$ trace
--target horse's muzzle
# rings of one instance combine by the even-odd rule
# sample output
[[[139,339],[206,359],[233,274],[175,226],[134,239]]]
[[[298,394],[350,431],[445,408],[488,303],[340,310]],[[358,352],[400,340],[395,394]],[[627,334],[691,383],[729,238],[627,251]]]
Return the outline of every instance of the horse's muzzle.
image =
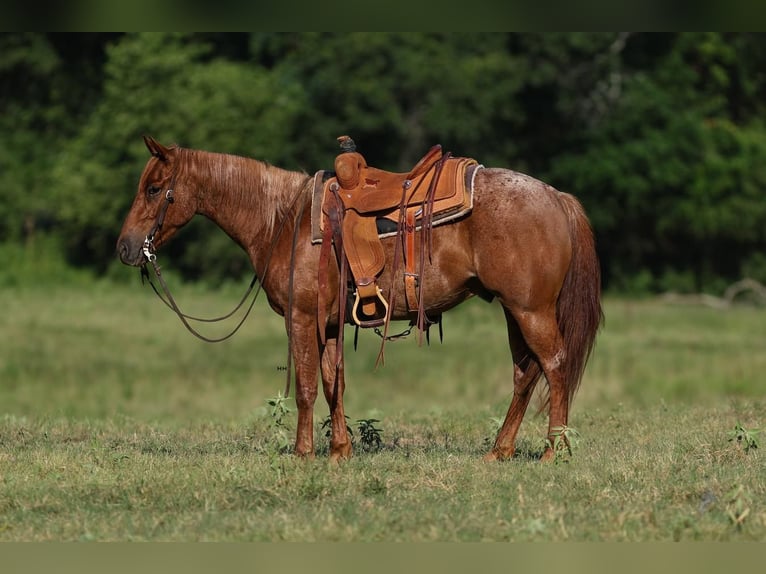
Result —
[[[119,237],[117,244],[117,253],[122,263],[132,266],[139,266],[143,264],[146,259],[142,250],[143,245],[143,241],[137,241],[127,237]]]

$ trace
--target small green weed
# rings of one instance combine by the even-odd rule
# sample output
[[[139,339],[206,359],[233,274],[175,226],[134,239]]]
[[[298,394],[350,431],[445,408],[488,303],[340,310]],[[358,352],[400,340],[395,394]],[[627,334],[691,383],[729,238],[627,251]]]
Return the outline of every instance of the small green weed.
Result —
[[[369,419],[359,419],[356,421],[360,443],[362,448],[368,452],[381,450],[382,446],[382,440],[381,435],[384,431],[374,425],[381,421],[377,419],[371,418]],[[321,429],[325,430],[324,436],[329,439],[331,435],[331,418],[329,414],[322,422]],[[356,444],[356,436],[351,426],[347,422],[346,427],[353,444]],[[350,418],[346,416],[347,421]]]
[[[368,451],[376,451],[380,450],[382,443],[381,435],[383,431],[375,426],[375,423],[381,422],[377,419],[371,418],[369,419],[361,419],[357,421],[361,444],[364,449]]]
[[[273,450],[279,454],[283,454],[289,451],[291,443],[290,430],[285,421],[291,410],[287,404],[288,398],[279,392],[276,396],[266,400],[268,405],[271,407],[269,414],[270,418],[269,426],[272,432],[272,440]]]
[[[753,450],[758,448],[758,442],[756,435],[761,431],[758,429],[751,430],[745,428],[739,423],[737,423],[732,431],[729,432],[729,442],[734,442],[742,448],[743,448],[746,454]]]

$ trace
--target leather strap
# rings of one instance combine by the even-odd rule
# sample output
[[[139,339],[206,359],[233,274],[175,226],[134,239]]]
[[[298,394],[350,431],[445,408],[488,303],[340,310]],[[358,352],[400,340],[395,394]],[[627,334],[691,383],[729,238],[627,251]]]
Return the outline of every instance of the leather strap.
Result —
[[[327,296],[329,284],[329,268],[332,246],[333,229],[328,217],[326,219],[322,239],[319,262],[318,275],[317,310],[318,315],[317,322],[321,344],[326,345],[327,305]]]
[[[410,312],[415,312],[418,307],[417,282],[417,274],[415,266],[415,210],[407,210],[405,218],[404,232],[405,254],[405,269],[404,273],[405,293],[408,308]]]
[[[338,187],[332,187],[331,207],[328,212],[328,217],[332,233],[339,273],[338,290],[338,331],[336,341],[336,356],[335,360],[336,376],[343,363],[344,328],[346,319],[347,300],[348,266],[343,246],[342,222],[343,214],[342,201],[338,195]]]

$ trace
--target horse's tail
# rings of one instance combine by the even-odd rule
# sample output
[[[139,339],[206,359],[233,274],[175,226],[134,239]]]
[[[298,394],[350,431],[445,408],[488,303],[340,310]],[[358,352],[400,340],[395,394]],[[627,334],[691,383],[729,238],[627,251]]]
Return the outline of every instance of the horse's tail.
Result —
[[[573,196],[566,193],[558,193],[558,199],[568,218],[572,247],[572,258],[557,303],[557,321],[563,337],[566,352],[562,372],[567,389],[570,404],[580,384],[586,365],[594,346],[596,335],[604,319],[601,303],[601,275],[599,262],[596,252],[593,231],[581,203]]]

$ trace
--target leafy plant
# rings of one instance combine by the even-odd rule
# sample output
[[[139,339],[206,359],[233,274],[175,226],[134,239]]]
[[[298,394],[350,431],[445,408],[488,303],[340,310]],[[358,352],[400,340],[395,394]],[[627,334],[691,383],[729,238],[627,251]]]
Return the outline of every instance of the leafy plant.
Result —
[[[357,420],[358,428],[362,447],[367,451],[380,450],[382,443],[381,434],[383,431],[375,426],[375,423],[381,422],[377,419],[372,418]]]
[[[290,414],[291,410],[287,403],[288,399],[279,392],[276,396],[269,399],[267,399],[267,403],[271,408],[269,413],[270,417],[270,421],[269,426],[272,432],[272,439],[275,451],[279,454],[283,454],[289,451],[291,442],[289,428],[285,422],[285,418]]]
[[[756,436],[760,431],[760,429],[749,430],[744,427],[739,423],[737,423],[732,431],[729,432],[729,442],[734,442],[744,449],[745,453],[749,453],[750,451],[758,448],[758,441]]]

